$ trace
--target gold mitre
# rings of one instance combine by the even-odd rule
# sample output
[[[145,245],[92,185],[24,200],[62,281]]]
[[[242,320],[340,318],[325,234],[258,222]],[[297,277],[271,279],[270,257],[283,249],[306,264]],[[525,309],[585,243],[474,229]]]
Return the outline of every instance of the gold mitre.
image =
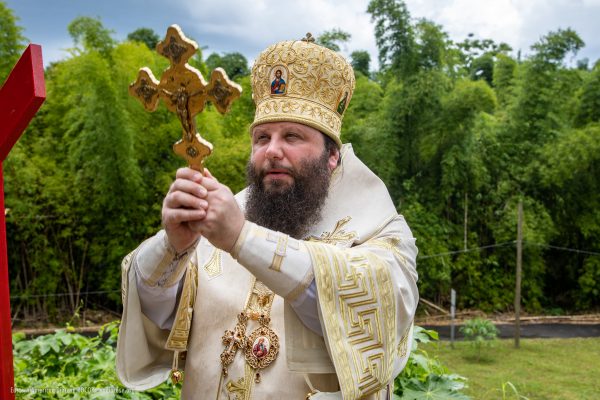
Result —
[[[331,137],[341,147],[340,133],[343,116],[351,99],[355,85],[355,77],[351,65],[339,54],[325,47],[315,44],[312,36],[309,32],[304,39],[297,41],[283,41],[270,46],[258,56],[252,69],[252,81],[253,97],[256,107],[255,119],[250,128],[262,123],[282,121],[298,122],[312,127]]]

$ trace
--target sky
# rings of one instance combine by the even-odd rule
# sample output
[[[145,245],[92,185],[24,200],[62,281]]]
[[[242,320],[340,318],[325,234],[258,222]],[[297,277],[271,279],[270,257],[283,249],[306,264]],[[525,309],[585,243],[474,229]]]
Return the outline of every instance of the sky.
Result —
[[[106,28],[113,30],[115,39],[122,40],[131,32],[141,27],[152,28],[162,39],[168,26],[175,23],[181,26],[184,33],[205,48],[204,55],[237,51],[245,55],[250,63],[267,46],[277,41],[303,38],[307,31],[316,36],[325,31],[338,28],[351,34],[351,39],[341,50],[347,56],[354,50],[366,50],[371,54],[372,66],[376,68],[377,50],[370,15],[366,13],[369,0],[305,0],[301,1],[271,0],[87,0],[0,0],[5,2],[19,19],[18,24],[24,28],[24,35],[34,43],[42,45],[45,64],[68,57],[66,49],[74,47],[66,26],[77,16],[99,17]],[[576,59],[588,58],[592,65],[600,56],[600,0],[405,0],[412,19],[426,18],[442,26],[452,40],[461,41],[471,32],[478,39],[490,38],[497,42],[507,42],[514,50],[514,55],[520,49],[525,56],[533,44],[550,31],[572,27],[587,45],[577,54]]]

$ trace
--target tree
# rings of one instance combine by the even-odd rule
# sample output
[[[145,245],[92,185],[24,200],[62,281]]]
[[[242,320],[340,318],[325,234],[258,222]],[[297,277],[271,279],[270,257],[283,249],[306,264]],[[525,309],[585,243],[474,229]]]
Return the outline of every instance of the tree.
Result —
[[[465,60],[465,63],[468,67],[473,60],[487,53],[494,55],[502,53],[505,54],[513,50],[508,44],[503,42],[497,43],[491,39],[477,39],[473,33],[469,33],[466,39],[461,42],[456,43],[456,47],[460,49]]]
[[[476,80],[485,80],[489,85],[493,85],[494,73],[494,56],[490,53],[485,53],[477,58],[473,60],[470,70],[470,75],[471,79]]]
[[[583,87],[575,120],[576,126],[581,127],[593,122],[600,122],[600,65],[597,65],[594,69]]]
[[[231,53],[225,53],[223,56],[213,53],[206,59],[206,64],[209,70],[212,70],[218,67],[224,68],[229,78],[232,79],[249,75],[250,71],[247,64],[247,60],[240,52],[233,52]]]
[[[74,19],[68,26],[68,31],[74,41],[76,46],[82,45],[84,51],[98,51],[105,57],[109,56],[111,50],[115,44],[114,40],[111,36],[114,31],[104,28],[104,27],[99,19],[95,18],[81,16]]]
[[[415,26],[415,55],[417,64],[419,68],[430,69],[442,68],[446,62],[447,43],[449,42],[447,34],[443,31],[441,26],[425,19],[420,19]]]
[[[17,25],[18,18],[14,16],[12,10],[8,8],[4,2],[0,0],[0,87],[8,75],[19,58],[25,46],[26,39],[22,35],[23,29]]]
[[[492,86],[495,88],[496,94],[498,101],[501,105],[506,105],[510,99],[514,98],[513,93],[515,74],[517,67],[517,62],[512,58],[504,54],[498,54],[496,62],[494,65]]]
[[[567,54],[571,53],[575,54],[584,46],[584,42],[574,30],[569,28],[564,30],[560,29],[554,32],[551,32],[543,37],[540,41],[530,47],[535,51],[534,59],[540,61],[557,65],[562,63]]]
[[[351,38],[351,34],[342,30],[338,28],[331,29],[333,30],[326,31],[319,35],[316,39],[316,43],[337,52],[341,51],[340,50],[340,46],[339,44],[348,42]]]
[[[370,54],[366,51],[362,50],[358,50],[352,52],[350,56],[351,58],[351,64],[353,68],[355,73],[360,73],[367,77],[371,76],[369,72],[370,66],[370,60],[371,62]]]
[[[393,70],[397,71],[403,76],[410,76],[415,70],[415,57],[416,47],[414,35],[414,29],[410,21],[410,15],[405,3],[403,0],[371,0],[366,11],[371,15],[371,19],[375,24],[375,36],[376,42],[379,52],[379,62],[382,69],[389,67]]]
[[[503,42],[497,43],[491,39],[475,39],[473,33],[469,33],[467,38],[461,42],[456,43],[455,47],[459,52],[463,73],[471,77],[472,80],[485,79],[491,86],[493,83],[493,77],[494,63],[498,57],[507,56],[505,55],[513,49],[509,45]]]
[[[127,39],[131,41],[135,41],[143,43],[150,49],[153,50],[155,49],[157,44],[160,40],[160,37],[152,29],[148,28],[139,28],[132,32],[127,35]]]

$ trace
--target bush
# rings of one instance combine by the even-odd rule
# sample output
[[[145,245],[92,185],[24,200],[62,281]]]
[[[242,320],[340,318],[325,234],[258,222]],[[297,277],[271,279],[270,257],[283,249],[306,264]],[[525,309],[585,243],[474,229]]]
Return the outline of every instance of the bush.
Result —
[[[464,335],[465,340],[469,341],[476,354],[477,361],[480,361],[483,347],[485,346],[490,347],[495,339],[497,339],[498,331],[494,324],[489,320],[481,318],[475,318],[466,321],[464,325],[460,328],[460,332]]]
[[[118,332],[118,321],[105,325],[95,337],[90,338],[62,329],[53,334],[41,336],[27,341],[23,334],[13,334],[14,371],[16,392],[19,399],[180,399],[180,389],[167,382],[151,390],[143,392],[136,392],[126,389],[118,380],[115,369],[115,349]]]
[[[460,392],[466,387],[466,378],[456,374],[450,374],[437,358],[431,356],[424,350],[418,348],[419,343],[427,343],[438,339],[438,333],[432,330],[426,330],[415,325],[412,347],[412,351],[406,366],[402,373],[396,377],[394,384],[394,399],[418,400],[425,399],[440,400],[444,399],[463,400],[467,400],[470,398]]]

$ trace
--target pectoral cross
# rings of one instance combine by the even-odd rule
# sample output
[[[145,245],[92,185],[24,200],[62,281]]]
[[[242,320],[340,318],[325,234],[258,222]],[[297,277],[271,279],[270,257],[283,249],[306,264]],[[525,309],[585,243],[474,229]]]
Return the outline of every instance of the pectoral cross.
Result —
[[[221,114],[228,112],[232,102],[240,97],[242,89],[239,85],[231,81],[223,69],[217,68],[212,72],[210,82],[206,82],[199,71],[186,63],[192,57],[198,47],[195,42],[185,37],[179,26],[173,25],[168,28],[165,39],[156,45],[158,53],[170,60],[170,66],[162,75],[160,82],[154,77],[151,70],[146,67],[140,69],[136,81],[129,86],[129,93],[138,99],[148,111],[155,111],[161,98],[168,110],[177,114],[183,129],[183,138],[173,145],[174,152],[185,159],[191,168],[202,172],[204,159],[212,152],[213,146],[196,132],[195,116],[203,110],[207,101],[211,101]]]
[[[225,347],[220,356],[222,365],[222,369],[223,375],[227,375],[227,368],[233,361],[236,353],[238,349],[243,349],[246,345],[247,339],[245,335],[248,318],[244,312],[238,314],[238,322],[233,331],[227,329],[222,337],[222,341]]]
[[[2,163],[45,99],[46,96],[41,46],[30,44],[23,54],[0,90],[0,399],[14,399],[14,384],[13,367],[9,285],[3,185]]]

